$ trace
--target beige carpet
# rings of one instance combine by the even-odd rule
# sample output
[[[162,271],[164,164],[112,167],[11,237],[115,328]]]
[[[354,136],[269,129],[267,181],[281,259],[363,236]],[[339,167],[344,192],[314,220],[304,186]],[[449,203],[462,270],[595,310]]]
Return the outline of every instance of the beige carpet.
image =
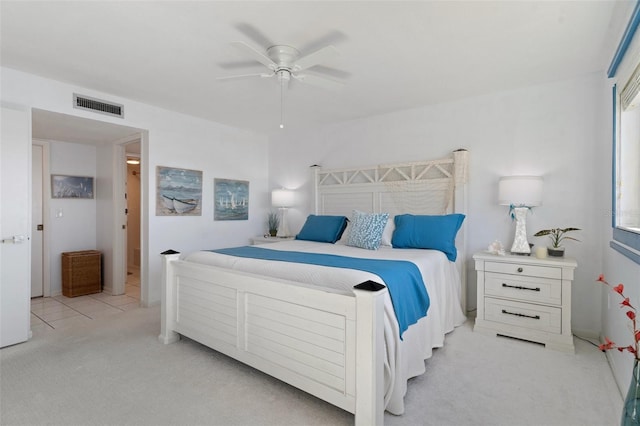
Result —
[[[157,308],[141,308],[119,314],[82,328],[53,331],[22,344],[0,350],[0,424],[5,425],[252,425],[347,425],[353,423],[353,416],[345,412],[187,339],[170,345],[158,343],[159,312]],[[437,350],[427,364],[427,373],[411,381],[406,399],[407,410],[404,416],[385,415],[386,425],[618,425],[622,400],[603,354],[590,344],[576,339],[576,355],[555,352],[534,344],[503,338],[495,338],[473,333],[469,322],[449,335],[445,347]]]

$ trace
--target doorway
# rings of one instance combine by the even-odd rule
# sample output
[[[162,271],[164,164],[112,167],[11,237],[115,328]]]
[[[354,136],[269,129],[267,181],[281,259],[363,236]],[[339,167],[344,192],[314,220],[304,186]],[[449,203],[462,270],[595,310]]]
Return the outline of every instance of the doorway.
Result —
[[[34,145],[38,141],[46,141],[51,152],[49,169],[46,159],[43,177],[45,246],[43,252],[44,297],[61,295],[61,284],[59,258],[61,252],[85,249],[90,246],[102,252],[103,289],[107,293],[124,294],[126,271],[125,261],[126,239],[124,207],[120,210],[123,191],[115,192],[115,187],[124,176],[124,158],[120,164],[116,159],[124,156],[124,144],[135,141],[142,145],[147,143],[146,131],[131,127],[33,108],[32,113],[32,136]],[[93,221],[96,231],[85,229],[85,234],[71,235],[55,232],[60,226],[80,210],[79,202],[71,200],[54,200],[70,204],[62,206],[45,205],[50,196],[50,172],[91,176],[95,177],[95,218],[84,221],[85,228]],[[144,307],[148,305],[143,295],[147,294],[144,249],[146,245],[144,240],[138,244],[141,253],[139,290],[137,296]],[[90,157],[88,145],[95,146],[95,161]],[[47,230],[50,236],[60,234],[61,238],[51,239],[47,248]],[[146,218],[140,217],[140,229],[145,229]],[[95,162],[95,169],[87,171],[86,165]],[[145,176],[141,173],[136,176],[145,184]],[[46,278],[50,279],[49,292],[47,292]],[[76,152],[80,153],[80,162],[76,161]],[[48,227],[46,218],[52,218]],[[81,166],[83,171],[74,173]],[[144,230],[141,238],[146,238]],[[84,238],[78,244],[78,238]],[[90,240],[95,233],[95,240]]]
[[[126,188],[125,196],[126,204],[126,227],[127,231],[126,246],[126,270],[127,274],[125,286],[125,294],[140,300],[141,295],[140,280],[141,252],[141,168],[140,141],[135,141],[125,145],[126,166],[126,178],[125,182]]]

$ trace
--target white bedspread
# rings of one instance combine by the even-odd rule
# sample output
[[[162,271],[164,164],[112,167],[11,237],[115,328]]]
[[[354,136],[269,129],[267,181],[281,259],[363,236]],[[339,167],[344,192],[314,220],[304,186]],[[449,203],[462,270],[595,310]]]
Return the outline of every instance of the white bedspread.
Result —
[[[385,362],[385,406],[387,411],[397,415],[404,413],[403,399],[407,389],[407,379],[425,373],[424,360],[431,357],[433,348],[443,346],[445,334],[464,322],[465,318],[460,304],[461,286],[459,275],[454,263],[449,261],[442,252],[431,250],[395,249],[386,246],[374,251],[341,245],[294,240],[263,245],[259,247],[267,249],[331,254],[361,258],[407,260],[416,264],[421,272],[430,300],[430,305],[427,315],[407,329],[400,340],[398,326],[390,296],[385,297],[385,342],[387,354]],[[330,289],[351,296],[353,286],[368,279],[384,283],[377,275],[362,271],[313,265],[234,257],[202,250],[183,256],[184,260],[229,268],[299,282]]]

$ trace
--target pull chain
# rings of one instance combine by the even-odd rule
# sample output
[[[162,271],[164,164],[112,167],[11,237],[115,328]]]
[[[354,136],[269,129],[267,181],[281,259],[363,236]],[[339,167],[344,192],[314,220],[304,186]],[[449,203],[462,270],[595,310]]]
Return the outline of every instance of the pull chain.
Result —
[[[280,83],[281,100],[280,117],[280,128],[283,129],[284,127],[284,88],[285,80],[281,78]]]

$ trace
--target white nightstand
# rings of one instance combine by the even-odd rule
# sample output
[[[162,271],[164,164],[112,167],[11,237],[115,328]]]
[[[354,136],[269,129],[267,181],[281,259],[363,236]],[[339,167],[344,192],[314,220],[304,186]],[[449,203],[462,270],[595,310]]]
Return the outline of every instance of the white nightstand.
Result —
[[[481,252],[473,256],[477,273],[477,315],[474,330],[488,334],[513,337],[545,344],[547,348],[573,352],[574,348],[571,326],[571,286],[577,262],[573,259],[552,257],[541,259],[531,256],[505,255],[501,256]]]
[[[294,239],[296,237],[290,236],[292,237],[280,237],[262,236],[259,236],[251,238],[251,244],[254,245],[266,244],[279,242],[284,241],[289,241]]]

